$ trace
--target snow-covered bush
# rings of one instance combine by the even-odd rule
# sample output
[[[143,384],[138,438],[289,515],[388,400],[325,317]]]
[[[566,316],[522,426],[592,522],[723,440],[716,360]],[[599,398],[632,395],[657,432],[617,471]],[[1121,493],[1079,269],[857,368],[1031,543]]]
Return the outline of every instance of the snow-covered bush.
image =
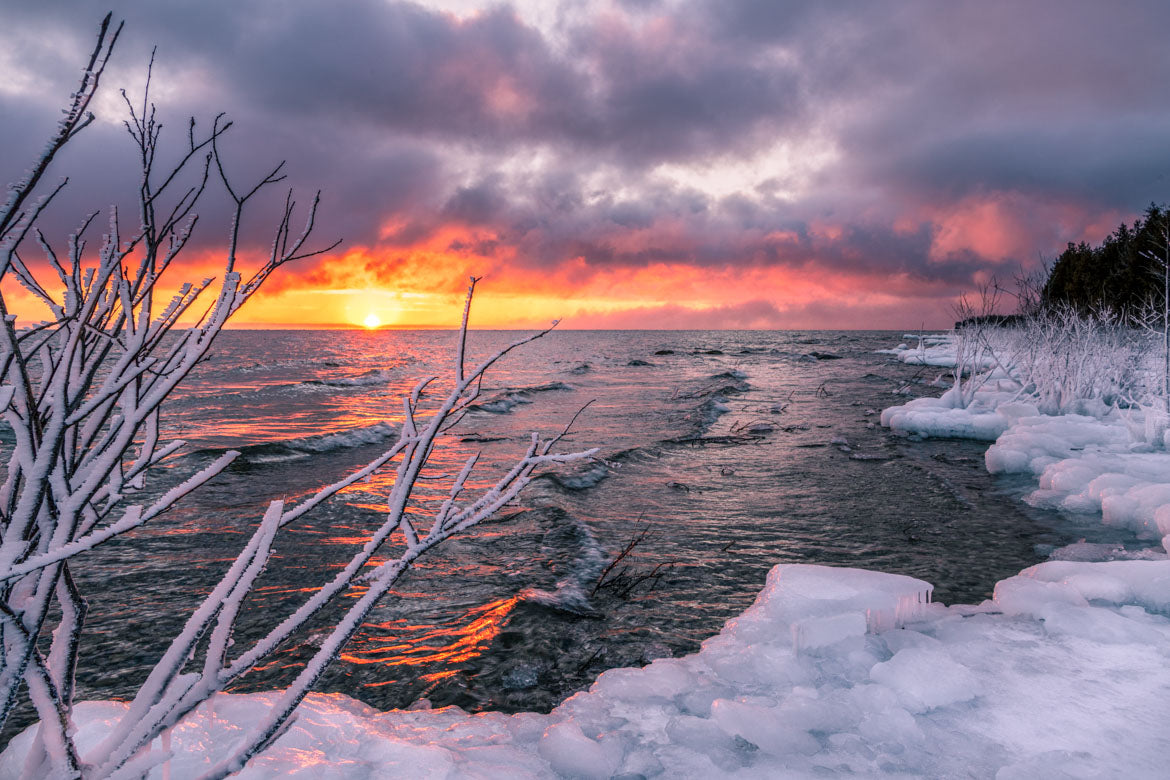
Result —
[[[1035,301],[1034,286],[1024,277],[1019,281],[1021,313],[1008,317],[997,313],[1002,290],[994,280],[980,289],[976,299],[962,294],[954,307],[957,322],[949,338],[950,360],[935,363],[952,366],[951,404],[965,410],[989,381],[1015,383],[1021,396],[1033,401],[1045,414],[1058,414],[1146,404],[1158,391],[1159,384],[1150,371],[1151,340],[1133,325],[1132,319],[1108,310],[1086,312],[1068,305],[1038,306]]]
[[[980,302],[977,307],[966,295],[961,295],[955,306],[955,313],[958,319],[951,338],[951,345],[954,357],[952,368],[952,387],[949,394],[957,408],[967,408],[974,399],[977,392],[989,379],[989,370],[996,365],[996,355],[988,335],[997,328],[990,320],[998,303],[998,290],[992,286],[984,286],[980,292]]]
[[[1162,381],[1159,335],[1133,326],[1109,311],[1086,314],[1069,307],[1059,307],[1015,317],[1007,325],[978,314],[963,301],[956,311],[969,314],[950,334],[935,336],[925,352],[908,349],[883,350],[906,363],[951,367],[949,387],[939,398],[925,398],[883,411],[882,423],[907,432],[937,436],[950,435],[995,440],[1009,422],[995,411],[1005,404],[1023,403],[1044,415],[1078,414],[1104,418],[1120,410],[1136,444],[1166,447],[1168,416],[1163,412]]]
[[[1003,359],[1012,366],[1026,393],[1034,397],[1041,411],[1048,414],[1094,411],[1098,407],[1140,404],[1155,391],[1147,365],[1151,346],[1146,335],[1128,326],[1115,314],[1108,312],[1086,314],[1067,307],[1061,307],[1032,317],[1014,333],[1005,334],[1004,341],[1010,344]]]
[[[22,684],[40,720],[22,775],[30,777],[138,777],[166,758],[167,734],[184,716],[266,658],[325,607],[344,605],[344,614],[293,684],[273,698],[273,706],[203,776],[220,778],[237,770],[283,732],[293,711],[370,611],[411,564],[438,543],[475,525],[515,498],[542,465],[577,460],[593,453],[553,453],[560,436],[532,441],[511,468],[484,490],[466,491],[476,456],[450,477],[446,500],[434,510],[416,506],[412,491],[429,466],[438,436],[475,401],[484,372],[506,353],[544,333],[519,340],[476,366],[467,368],[463,347],[475,279],[470,286],[449,389],[432,400],[426,393],[436,378],[424,379],[403,402],[404,422],[394,446],[360,470],[294,506],[272,501],[242,552],[175,637],[120,718],[97,745],[78,752],[72,727],[73,679],[87,606],[71,572],[93,547],[144,525],[222,471],[238,453],[229,452],[153,501],[141,500],[151,469],[184,445],[163,439],[160,406],[208,352],[225,324],[279,266],[332,248],[309,249],[317,202],[315,197],[299,233],[293,231],[295,203],[288,192],[267,259],[247,278],[236,268],[240,224],[256,197],[281,180],[282,162],[253,186],[232,186],[218,148],[230,124],[219,118],[201,135],[192,119],[185,149],[173,169],[155,170],[161,127],[147,93],[126,124],[142,165],[136,228],[127,233],[116,209],[95,252],[88,251],[86,236],[97,214],[90,215],[61,248],[38,230],[38,219],[65,184],[43,186],[44,175],[60,150],[94,118],[88,111],[118,36],[107,15],[79,86],[45,152],[0,208],[0,280],[14,278],[49,308],[51,320],[20,329],[0,294],[0,405],[14,437],[0,494],[0,726],[15,707]],[[232,633],[248,593],[267,563],[275,535],[321,502],[384,466],[396,470],[383,521],[366,544],[268,634],[247,646],[234,645]],[[196,223],[195,209],[209,181],[220,179],[235,205],[221,279],[181,285],[167,301],[160,280],[186,247]],[[210,289],[213,295],[194,328],[177,328]],[[37,264],[27,258],[31,244],[45,257]]]

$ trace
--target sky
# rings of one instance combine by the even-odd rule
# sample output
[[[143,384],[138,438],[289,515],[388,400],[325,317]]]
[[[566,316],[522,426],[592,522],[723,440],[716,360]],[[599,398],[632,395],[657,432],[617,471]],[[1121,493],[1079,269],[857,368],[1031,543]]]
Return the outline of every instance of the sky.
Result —
[[[107,5],[126,22],[91,125],[60,157],[50,175],[70,177],[69,189],[46,216],[46,232],[65,237],[85,212],[128,201],[137,177],[119,88],[140,99],[151,48],[158,47],[151,91],[173,150],[183,145],[188,115],[206,123],[221,111],[234,121],[223,148],[231,176],[245,182],[284,158],[299,203],[322,191],[317,234],[322,245],[344,239],[336,251],[281,269],[239,315],[241,325],[356,326],[372,315],[387,326],[456,326],[468,275],[480,276],[473,326],[531,328],[559,318],[565,328],[936,328],[951,323],[956,296],[1050,262],[1069,241],[1095,241],[1170,193],[1169,2],[1014,0],[784,2],[779,0],[524,0],[510,3],[268,0],[114,1],[102,5],[51,0],[3,0],[0,15],[0,179],[13,181],[35,160],[72,89]],[[227,203],[217,190],[200,206],[200,227],[173,282],[221,272],[228,226]],[[254,254],[267,248],[280,193],[244,223],[245,244]],[[18,315],[40,318],[19,290],[5,291]]]

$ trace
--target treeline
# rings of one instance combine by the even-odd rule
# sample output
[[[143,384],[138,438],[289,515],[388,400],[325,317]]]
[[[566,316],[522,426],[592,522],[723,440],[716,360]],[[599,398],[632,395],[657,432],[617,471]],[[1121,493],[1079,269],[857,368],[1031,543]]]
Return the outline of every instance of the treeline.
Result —
[[[1098,246],[1070,243],[1054,263],[1040,294],[1040,304],[1046,308],[1069,305],[1082,312],[1112,310],[1131,322],[1152,302],[1161,301],[1164,281],[1164,263],[1167,257],[1170,214],[1166,208],[1151,204],[1143,215],[1131,225],[1123,223]]]

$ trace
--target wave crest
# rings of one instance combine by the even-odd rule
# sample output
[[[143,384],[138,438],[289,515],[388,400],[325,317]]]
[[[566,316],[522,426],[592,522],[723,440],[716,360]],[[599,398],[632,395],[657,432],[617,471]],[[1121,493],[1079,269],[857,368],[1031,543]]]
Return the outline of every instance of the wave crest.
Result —
[[[509,412],[518,405],[534,402],[532,396],[542,392],[570,391],[576,388],[562,382],[557,381],[535,386],[506,389],[485,401],[470,405],[468,409],[495,414],[504,414]]]

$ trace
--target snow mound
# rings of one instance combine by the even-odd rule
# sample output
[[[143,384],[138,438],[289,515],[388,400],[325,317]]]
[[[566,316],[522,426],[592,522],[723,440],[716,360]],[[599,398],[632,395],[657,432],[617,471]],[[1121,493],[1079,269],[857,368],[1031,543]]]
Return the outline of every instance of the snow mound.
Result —
[[[1011,425],[1011,409],[1000,412],[995,401],[1004,399],[1008,394],[996,394],[995,398],[980,397],[966,408],[960,408],[957,404],[957,395],[952,391],[948,391],[938,398],[918,398],[901,405],[888,408],[881,413],[881,424],[899,432],[934,438],[959,438],[989,441],[996,441]]]
[[[1031,503],[1085,513],[1100,513],[1104,523],[1129,529],[1146,538],[1162,539],[1164,548],[1170,552],[1170,451],[1141,451],[1142,447],[1135,447],[1123,420],[1068,415],[1024,417],[1011,426],[988,450],[985,457],[988,470],[994,473],[1029,473],[1037,477],[1039,487],[1027,498]]]

